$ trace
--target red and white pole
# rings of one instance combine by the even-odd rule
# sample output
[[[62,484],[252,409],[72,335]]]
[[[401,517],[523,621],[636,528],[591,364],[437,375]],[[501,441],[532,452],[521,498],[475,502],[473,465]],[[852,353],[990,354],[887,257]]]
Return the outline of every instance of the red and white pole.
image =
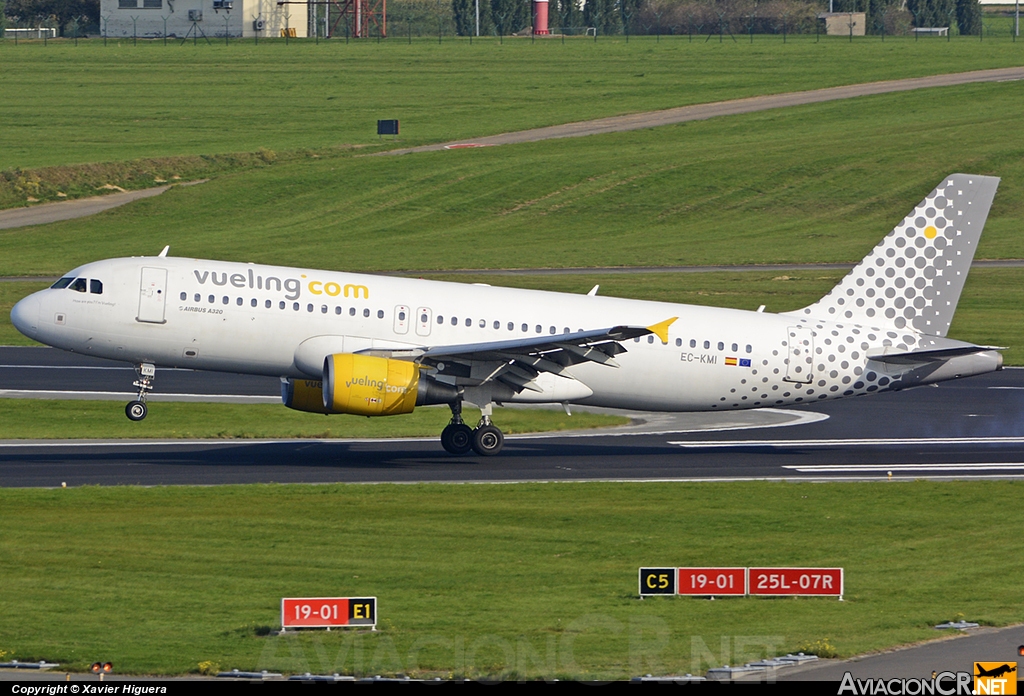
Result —
[[[548,20],[548,0],[534,0],[533,5],[534,16],[533,31],[535,35],[549,35]]]

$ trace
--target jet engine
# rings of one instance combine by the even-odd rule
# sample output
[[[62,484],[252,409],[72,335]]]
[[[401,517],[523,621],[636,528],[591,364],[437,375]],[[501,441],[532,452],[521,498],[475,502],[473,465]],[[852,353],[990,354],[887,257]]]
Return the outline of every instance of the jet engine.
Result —
[[[382,416],[409,413],[417,406],[446,403],[457,400],[459,395],[455,387],[441,383],[420,374],[420,366],[412,362],[347,353],[328,355],[324,362],[322,382],[311,380],[289,380],[282,385],[282,400],[287,407],[302,411],[331,414],[350,414],[368,416]]]

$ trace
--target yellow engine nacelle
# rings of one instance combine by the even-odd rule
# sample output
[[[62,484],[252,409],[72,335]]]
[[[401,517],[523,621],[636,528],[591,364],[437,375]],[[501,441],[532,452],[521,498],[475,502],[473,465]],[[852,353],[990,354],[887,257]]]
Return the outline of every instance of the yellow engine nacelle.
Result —
[[[326,414],[350,414],[368,416],[382,416],[409,413],[417,406],[450,403],[460,398],[456,387],[420,375],[420,366],[411,362],[368,356],[342,353],[328,356],[324,362],[323,381],[304,379],[296,380],[288,379],[282,383],[282,400],[285,406],[301,411]]]
[[[345,353],[328,356],[325,360],[323,374],[323,406],[331,412],[370,416],[394,415],[412,412],[417,403],[417,395],[420,379],[419,366],[412,362]]]

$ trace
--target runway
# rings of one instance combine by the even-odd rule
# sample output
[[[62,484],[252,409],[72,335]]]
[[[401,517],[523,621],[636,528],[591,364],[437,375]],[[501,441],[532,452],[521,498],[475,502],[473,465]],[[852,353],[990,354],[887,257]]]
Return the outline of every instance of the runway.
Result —
[[[93,485],[205,485],[268,482],[320,483],[333,482],[367,483],[577,481],[867,480],[934,478],[1024,478],[1024,369],[1009,370],[922,388],[789,409],[680,416],[653,414],[645,425],[602,431],[509,436],[501,456],[450,458],[436,439],[227,441],[8,441],[0,443],[0,486],[39,487]],[[0,367],[0,386],[26,379],[46,391],[55,372],[65,389],[83,384],[88,390],[112,381],[130,385],[131,370],[81,369],[113,367],[78,358],[53,351],[45,359],[64,363],[62,370],[33,367]],[[264,391],[277,381],[185,371],[159,371],[158,388],[184,389],[189,398],[208,399],[199,392],[206,388],[219,397],[272,397]],[[46,349],[0,349],[0,359],[8,366],[14,352]],[[500,425],[500,408],[494,418]]]

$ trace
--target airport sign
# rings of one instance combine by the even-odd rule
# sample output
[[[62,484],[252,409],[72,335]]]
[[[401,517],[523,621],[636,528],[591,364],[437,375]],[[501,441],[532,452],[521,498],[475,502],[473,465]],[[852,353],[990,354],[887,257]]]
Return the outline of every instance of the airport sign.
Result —
[[[295,628],[324,628],[357,626],[362,627],[374,627],[376,623],[376,597],[346,598],[335,597],[331,598],[282,598],[281,621],[282,629]]]
[[[639,568],[639,596],[670,595],[676,595],[676,567],[658,567],[656,568]]]
[[[715,596],[735,595],[742,596],[747,594],[747,569],[742,567],[738,568],[734,567],[686,568],[680,567],[678,571],[678,579],[677,586],[679,595]]]
[[[766,596],[842,596],[844,592],[844,574],[842,568],[760,568],[750,567],[749,572],[749,595]]]

